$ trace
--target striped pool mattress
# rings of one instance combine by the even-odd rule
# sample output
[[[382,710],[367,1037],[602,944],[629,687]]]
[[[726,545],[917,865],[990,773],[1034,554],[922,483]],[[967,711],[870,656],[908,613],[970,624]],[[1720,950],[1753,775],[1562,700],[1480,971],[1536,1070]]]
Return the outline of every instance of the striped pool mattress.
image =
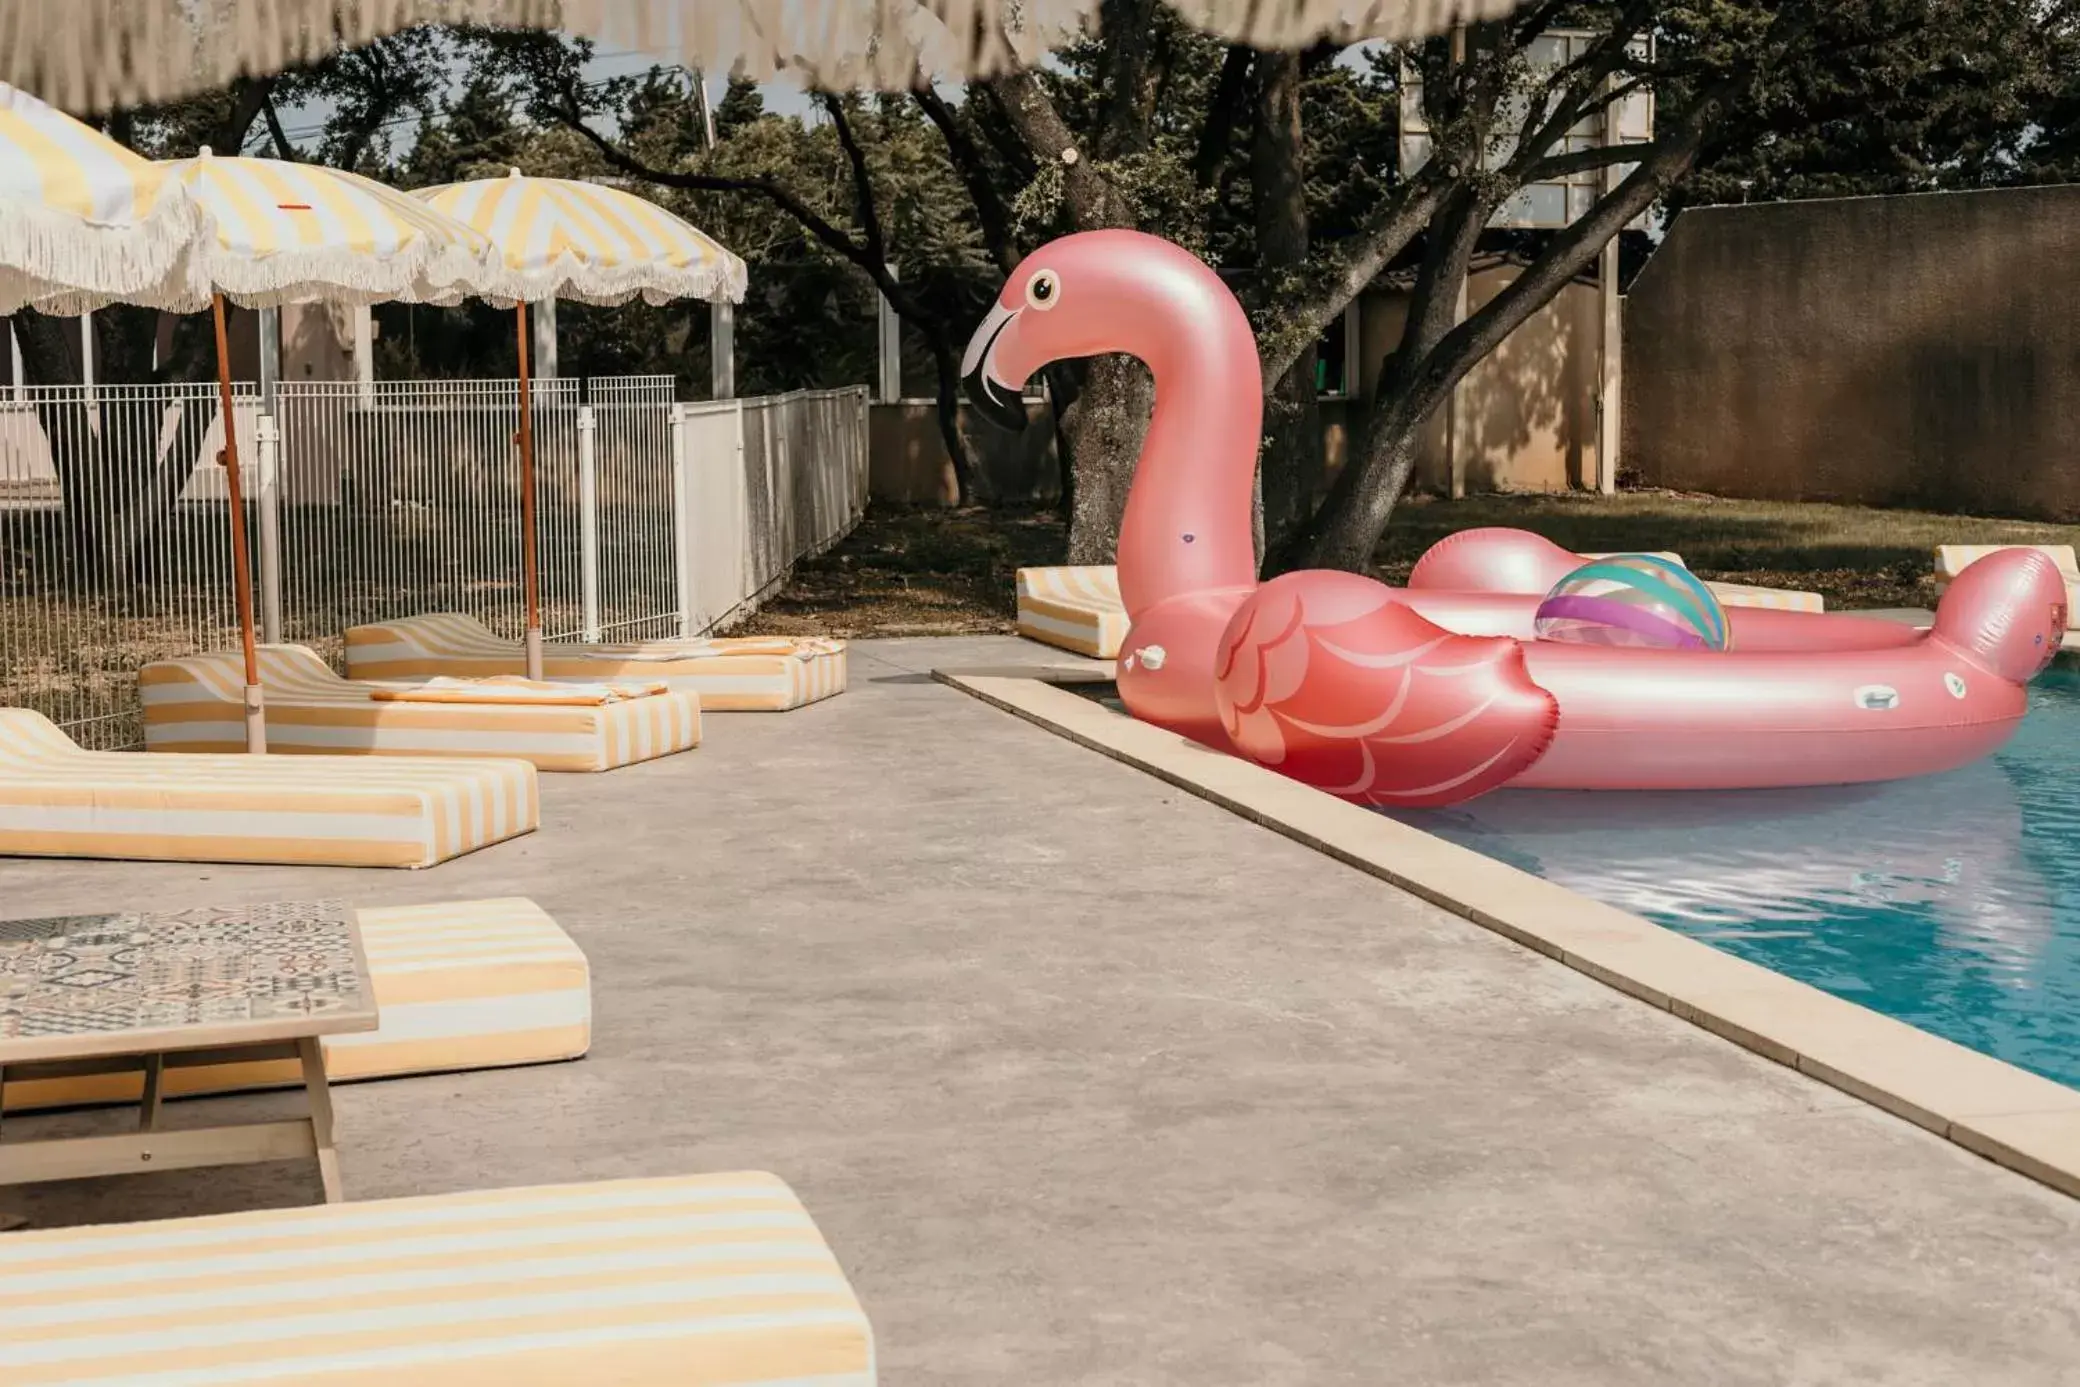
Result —
[[[599,772],[693,748],[699,744],[701,702],[697,694],[679,691],[590,705],[389,701],[371,697],[382,685],[341,678],[306,646],[270,645],[259,650],[269,752],[334,755],[513,757],[553,772]],[[245,747],[242,657],[230,652],[148,664],[139,675],[147,750],[163,752],[234,752]]]
[[[0,855],[423,868],[533,830],[540,824],[536,771],[521,760],[350,759],[313,763],[305,759],[241,754],[173,757],[83,750],[44,716],[26,709],[0,709]]]
[[[545,911],[525,897],[405,907],[365,908],[357,912],[381,1022],[376,1031],[323,1038],[328,1077],[335,1082],[574,1060],[590,1048],[591,990],[586,956]],[[4,1093],[6,1111],[100,1103],[137,1102],[142,1094],[140,1072],[9,1082]],[[161,1084],[166,1096],[216,1093],[253,1088],[302,1085],[299,1063],[283,1061],[167,1069]]]
[[[1116,567],[1090,565],[1023,568],[1016,572],[1017,628],[1022,636],[1097,659],[1115,659],[1127,633],[1129,623],[1121,601]]]
[[[2067,630],[2080,630],[2080,563],[2076,563],[2075,547],[2070,545],[1973,545],[1950,544],[1935,546],[1936,590],[1942,592],[1973,563],[2003,549],[2014,547],[2033,549],[2054,561],[2065,584],[2068,597]]]
[[[554,641],[544,646],[543,676],[554,681],[589,682],[613,679],[662,680],[672,687],[697,693],[706,711],[787,711],[842,693],[847,685],[847,650],[843,641],[803,638],[726,637],[680,642],[587,645]],[[440,676],[479,677],[524,673],[523,644],[499,636],[473,617],[455,613],[436,613],[348,629],[345,639],[347,671],[355,679],[405,680]]]
[[[872,1329],[836,1258],[795,1194],[774,1175],[742,1173],[465,1193],[0,1235],[0,1383],[20,1387],[92,1383],[99,1387],[325,1387],[353,1383],[418,1387],[874,1387]]]

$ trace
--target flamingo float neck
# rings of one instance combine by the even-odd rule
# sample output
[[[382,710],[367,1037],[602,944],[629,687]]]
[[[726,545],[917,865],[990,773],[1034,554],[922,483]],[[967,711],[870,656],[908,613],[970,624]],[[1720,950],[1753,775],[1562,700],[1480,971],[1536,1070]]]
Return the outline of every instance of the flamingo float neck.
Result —
[[[1228,290],[1208,271],[1205,285],[1186,284],[1154,305],[1146,329],[1163,343],[1146,357],[1154,379],[1154,408],[1125,509],[1118,547],[1118,571],[1123,604],[1132,620],[1160,602],[1197,592],[1252,587],[1256,580],[1253,528],[1254,485],[1262,420],[1261,369],[1248,321]]]
[[[1149,367],[1155,382],[1154,411],[1130,490],[1117,551],[1121,598],[1131,620],[1174,598],[1214,591],[1244,592],[1254,585],[1253,493],[1262,418],[1261,369],[1249,323],[1230,290],[1197,257],[1166,241],[1137,232],[1114,230],[1076,234],[1045,245],[1020,265],[969,347],[964,369],[971,396],[988,413],[1015,428],[1026,422],[1017,394],[1031,375],[1052,360],[1115,353],[1131,354]]]

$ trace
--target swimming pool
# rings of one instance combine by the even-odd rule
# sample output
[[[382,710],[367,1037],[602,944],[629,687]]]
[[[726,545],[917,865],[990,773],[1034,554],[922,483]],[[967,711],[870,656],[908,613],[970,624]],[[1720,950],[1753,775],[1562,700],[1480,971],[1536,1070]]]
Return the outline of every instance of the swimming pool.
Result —
[[[1787,975],[2058,1081],[2080,1088],[2080,674],[2059,668],[2033,685],[2031,712],[2008,747],[1985,761],[1941,776],[1865,787],[1680,794],[1500,791],[1451,809],[1396,814],[1404,822]]]

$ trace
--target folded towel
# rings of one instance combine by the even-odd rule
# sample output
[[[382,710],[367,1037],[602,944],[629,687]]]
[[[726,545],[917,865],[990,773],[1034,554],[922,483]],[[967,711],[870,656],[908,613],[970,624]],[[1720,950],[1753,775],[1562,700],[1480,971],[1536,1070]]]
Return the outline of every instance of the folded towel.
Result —
[[[564,706],[593,706],[666,693],[669,686],[662,682],[560,683],[528,680],[520,676],[497,676],[479,679],[438,677],[418,685],[374,689],[369,697],[377,701],[418,702],[457,704],[518,704]]]
[[[649,642],[637,644],[590,646],[583,649],[584,657],[598,660],[660,662],[693,659],[739,657],[791,657],[805,661],[844,649],[843,642],[822,638],[787,638],[725,637],[679,642]]]

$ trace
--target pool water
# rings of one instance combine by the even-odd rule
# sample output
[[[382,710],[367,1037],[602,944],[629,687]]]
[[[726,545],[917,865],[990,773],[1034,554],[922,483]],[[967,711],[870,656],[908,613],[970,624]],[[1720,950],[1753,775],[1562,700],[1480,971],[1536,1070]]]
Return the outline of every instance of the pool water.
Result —
[[[2033,686],[2031,711],[2007,748],[1980,763],[1945,775],[1876,786],[1687,794],[1500,791],[1451,809],[1396,814],[1404,822],[1830,992],[2061,1082],[2080,1088],[2080,673],[2049,672]]]

